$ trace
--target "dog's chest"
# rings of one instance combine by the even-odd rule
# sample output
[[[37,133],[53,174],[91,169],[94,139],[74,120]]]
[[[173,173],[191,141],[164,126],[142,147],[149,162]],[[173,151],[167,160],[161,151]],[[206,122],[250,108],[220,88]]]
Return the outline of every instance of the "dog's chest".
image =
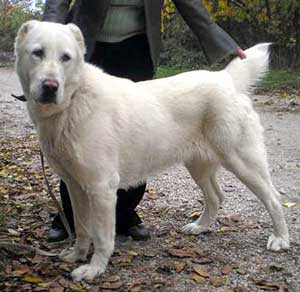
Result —
[[[76,153],[78,153],[78,145],[70,139],[70,135],[63,130],[55,127],[52,125],[53,127],[42,128],[38,128],[39,137],[40,141],[41,149],[46,157],[48,162],[53,169],[59,176],[64,177],[69,170],[73,168],[76,161]]]

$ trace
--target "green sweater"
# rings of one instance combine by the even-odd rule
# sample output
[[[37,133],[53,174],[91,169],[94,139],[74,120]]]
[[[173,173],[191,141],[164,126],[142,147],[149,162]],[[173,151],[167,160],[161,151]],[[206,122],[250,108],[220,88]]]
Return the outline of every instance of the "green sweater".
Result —
[[[113,43],[115,42],[119,42],[135,35],[145,33],[145,23],[144,4],[144,0],[111,0],[111,4],[106,17],[105,22],[102,28],[98,34],[97,41]]]

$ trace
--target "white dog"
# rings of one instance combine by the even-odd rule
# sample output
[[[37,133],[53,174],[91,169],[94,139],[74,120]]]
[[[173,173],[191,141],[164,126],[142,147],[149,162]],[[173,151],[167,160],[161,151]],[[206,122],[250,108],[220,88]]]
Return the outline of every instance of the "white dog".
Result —
[[[274,231],[267,243],[268,249],[276,251],[289,248],[289,234],[277,193],[271,182],[263,139],[263,129],[246,93],[268,68],[268,44],[261,44],[246,50],[247,59],[243,60],[236,58],[224,70],[217,72],[197,71],[180,74],[173,77],[137,83],[108,75],[97,68],[84,62],[85,46],[81,32],[74,24],[65,25],[43,22],[29,21],[20,28],[16,41],[16,69],[28,102],[28,110],[38,132],[41,147],[51,166],[67,184],[70,193],[75,217],[76,243],[72,251],[62,252],[62,258],[68,261],[85,260],[92,241],[94,245],[94,253],[90,262],[72,271],[74,280],[91,279],[104,272],[114,246],[116,192],[118,188],[127,188],[166,168],[178,163],[184,163],[193,178],[202,190],[206,200],[205,212],[198,220],[183,227],[184,233],[197,234],[207,229],[215,218],[224,197],[216,181],[216,174],[221,165],[233,173],[263,202],[273,221]]]

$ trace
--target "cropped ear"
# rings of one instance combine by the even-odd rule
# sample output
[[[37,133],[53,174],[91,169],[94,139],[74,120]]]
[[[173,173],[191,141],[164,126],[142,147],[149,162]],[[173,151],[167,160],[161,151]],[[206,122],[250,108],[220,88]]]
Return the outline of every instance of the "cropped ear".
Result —
[[[84,56],[86,52],[86,48],[84,38],[82,33],[78,26],[74,25],[76,24],[68,23],[67,26],[73,34],[75,38],[78,43],[81,50]]]
[[[22,41],[26,36],[31,29],[36,25],[38,25],[39,21],[35,20],[31,20],[22,24],[18,31],[16,41]]]
[[[36,20],[31,20],[22,24],[18,31],[15,41],[15,50],[16,52],[19,47],[19,44],[23,41],[30,30],[40,22]]]

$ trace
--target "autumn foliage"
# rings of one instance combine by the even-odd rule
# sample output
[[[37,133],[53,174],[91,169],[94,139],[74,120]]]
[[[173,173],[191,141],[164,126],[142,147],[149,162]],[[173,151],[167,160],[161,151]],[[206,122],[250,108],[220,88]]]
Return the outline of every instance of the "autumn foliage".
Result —
[[[264,41],[273,42],[273,63],[279,67],[300,67],[300,1],[296,0],[287,0],[283,1],[273,0],[203,0],[204,3],[213,19],[225,29],[229,33],[234,37],[241,46],[248,47],[255,43]],[[178,18],[174,4],[171,0],[165,0],[164,10],[162,15],[163,19],[163,30],[172,29],[169,24],[175,25]]]

